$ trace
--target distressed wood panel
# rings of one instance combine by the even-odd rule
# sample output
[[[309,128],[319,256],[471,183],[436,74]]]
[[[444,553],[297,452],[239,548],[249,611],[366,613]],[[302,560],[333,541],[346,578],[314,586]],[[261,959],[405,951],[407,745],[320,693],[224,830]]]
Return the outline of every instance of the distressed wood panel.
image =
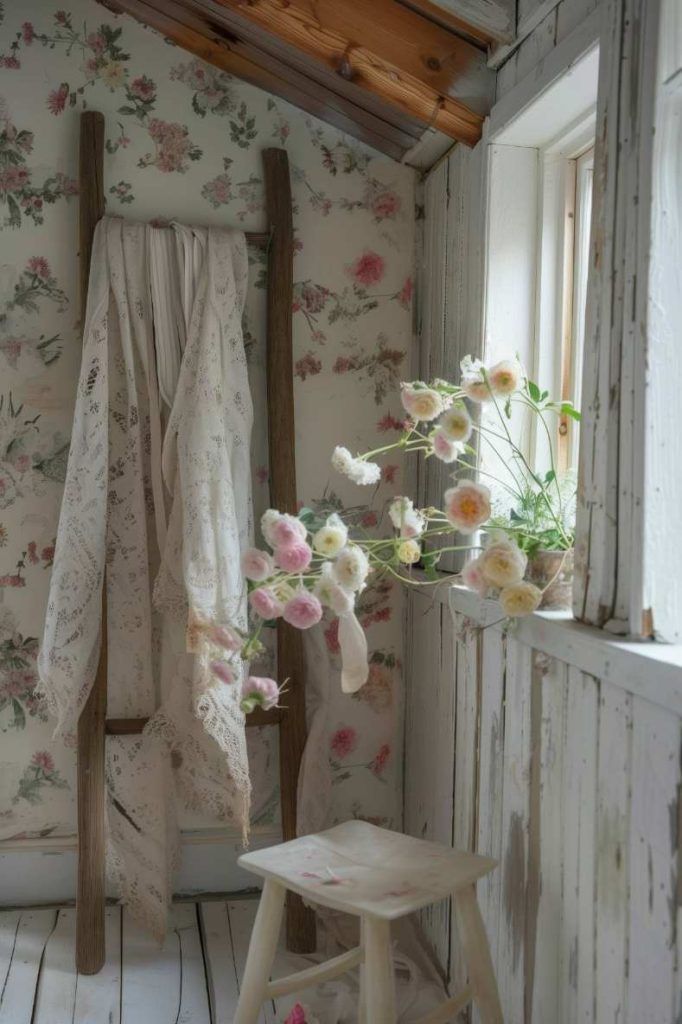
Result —
[[[626,989],[628,1020],[663,1024],[674,1019],[673,981],[675,973],[675,957],[677,902],[678,837],[677,832],[681,742],[680,721],[656,706],[635,698],[632,708],[632,785],[629,840],[629,878],[630,904],[628,970]]]
[[[531,741],[530,820],[526,932],[526,961],[525,974],[526,1004],[534,1021],[559,1020],[560,992],[561,915],[563,896],[562,864],[564,855],[562,827],[564,812],[563,770],[564,766],[564,721],[568,670],[565,664],[535,653],[531,680]]]
[[[408,598],[411,635],[415,638],[410,648],[405,716],[410,725],[407,731],[405,757],[405,831],[413,836],[453,844],[454,757],[455,743],[455,643],[452,619],[448,609],[434,602],[431,595],[413,592]],[[450,941],[450,908],[448,903],[439,903],[421,912],[420,919],[423,930],[444,972],[448,970]],[[429,687],[428,699],[425,699],[425,686]]]
[[[600,679],[561,659],[537,651],[514,634],[503,636],[498,626],[484,628],[461,612],[452,612],[452,630],[446,630],[442,608],[422,595],[409,599],[421,614],[409,627],[418,674],[410,687],[406,717],[408,754],[406,820],[409,830],[453,843],[499,857],[501,867],[479,886],[479,898],[491,947],[505,1018],[511,1024],[667,1024],[681,1020],[680,970],[682,903],[681,847],[682,829],[682,715],[630,690],[630,677]],[[456,931],[442,916],[426,919],[427,930],[442,960],[449,935],[451,987],[464,980]],[[438,642],[448,644],[445,657],[438,651]]]
[[[560,983],[561,999],[559,1019],[584,1024],[593,1020],[594,1002],[595,857],[597,782],[597,755],[599,708],[599,681],[569,666],[564,721],[564,767],[562,825],[563,871],[563,896],[560,927]]]
[[[498,948],[496,970],[502,1005],[509,1020],[522,1022],[524,1018],[524,993],[526,902],[528,851],[530,766],[531,756],[530,720],[532,651],[509,636],[507,643],[505,722],[503,763],[504,767],[504,784],[502,822],[501,901],[501,910],[498,925]]]

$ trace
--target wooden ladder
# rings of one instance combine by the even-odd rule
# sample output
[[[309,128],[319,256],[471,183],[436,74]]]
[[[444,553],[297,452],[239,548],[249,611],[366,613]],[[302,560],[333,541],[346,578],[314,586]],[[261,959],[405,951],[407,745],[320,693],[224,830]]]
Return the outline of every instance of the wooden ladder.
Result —
[[[268,148],[263,153],[268,232],[246,234],[248,244],[268,249],[267,322],[267,392],[270,470],[270,496],[272,505],[282,511],[296,513],[296,481],[292,338],[293,226],[288,156],[284,149]],[[79,720],[77,742],[78,865],[76,958],[79,974],[95,974],[102,968],[105,957],[105,735],[140,735],[148,719],[107,719],[107,616],[105,579],[103,583],[101,651],[94,683]],[[282,832],[285,841],[296,837],[296,799],[299,769],[306,738],[305,675],[302,633],[280,621],[277,630],[277,661],[279,677],[290,679],[286,708],[252,712],[247,719],[247,726],[279,725],[280,734],[280,777]],[[104,214],[104,115],[89,110],[81,114],[79,174],[80,194],[80,262],[81,322],[84,327],[94,227]],[[315,922],[313,912],[294,894],[288,894],[286,921],[287,948],[295,952],[309,952],[315,949]]]

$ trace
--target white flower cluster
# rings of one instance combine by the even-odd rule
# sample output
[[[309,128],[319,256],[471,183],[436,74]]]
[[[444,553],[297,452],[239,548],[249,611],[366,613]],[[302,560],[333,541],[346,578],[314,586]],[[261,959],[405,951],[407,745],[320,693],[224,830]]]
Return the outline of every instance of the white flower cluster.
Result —
[[[381,469],[378,464],[366,461],[360,458],[353,457],[350,451],[342,446],[336,446],[331,459],[332,465],[336,470],[346,476],[353,482],[359,485],[370,485],[378,483],[381,478]]]

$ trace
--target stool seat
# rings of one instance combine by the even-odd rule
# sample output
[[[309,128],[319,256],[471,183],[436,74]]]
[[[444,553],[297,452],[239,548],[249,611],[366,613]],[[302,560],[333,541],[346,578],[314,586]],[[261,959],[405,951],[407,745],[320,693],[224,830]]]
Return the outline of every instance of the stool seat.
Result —
[[[382,829],[355,819],[316,835],[305,836],[268,849],[243,854],[237,863],[265,880],[250,944],[234,1024],[258,1024],[263,1002],[329,980],[359,966],[360,972],[358,1024],[396,1024],[390,922],[447,897],[452,897],[469,983],[423,1018],[417,1024],[446,1024],[471,1002],[477,1007],[481,1024],[502,1024],[502,1013],[485,929],[477,901],[475,883],[497,865],[492,859]],[[328,961],[280,979],[270,980],[287,890],[299,894],[309,901],[361,917],[360,945]]]
[[[298,838],[275,847],[244,854],[238,860],[239,865],[258,875],[275,880],[285,887],[318,904],[359,916],[367,914],[386,920],[394,920],[449,896],[463,887],[470,886],[493,869],[497,862],[491,858],[453,850],[449,847],[387,830],[359,820],[351,820],[319,834]]]

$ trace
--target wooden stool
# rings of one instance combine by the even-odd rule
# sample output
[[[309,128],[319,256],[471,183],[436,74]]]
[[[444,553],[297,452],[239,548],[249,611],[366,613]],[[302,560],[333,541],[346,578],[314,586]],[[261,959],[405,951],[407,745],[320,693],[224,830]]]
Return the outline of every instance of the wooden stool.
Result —
[[[502,1024],[503,1018],[488,944],[476,897],[475,882],[497,866],[494,860],[388,831],[360,821],[350,821],[320,834],[303,837],[272,848],[242,855],[238,864],[266,879],[252,935],[234,1024],[257,1024],[263,1002],[333,978],[361,965],[359,1021],[368,1024],[395,1024],[396,1014],[389,922],[452,895],[455,903],[461,943],[469,975],[467,987],[421,1019],[419,1024],[437,1024],[451,1020],[470,1001],[477,1006],[482,1024]],[[287,889],[324,906],[361,917],[361,946],[325,962],[279,980],[268,981],[276,950]]]

